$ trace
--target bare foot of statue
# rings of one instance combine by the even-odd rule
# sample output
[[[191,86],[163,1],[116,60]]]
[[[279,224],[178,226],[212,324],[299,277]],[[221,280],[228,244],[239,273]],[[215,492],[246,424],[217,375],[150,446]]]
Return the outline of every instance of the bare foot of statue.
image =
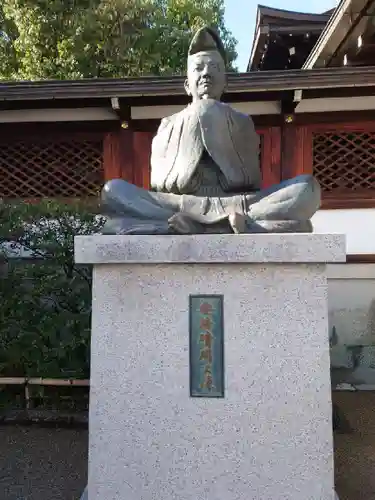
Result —
[[[233,231],[233,233],[237,234],[246,233],[247,231],[246,216],[242,214],[237,213],[233,213],[229,215],[228,219],[231,227]]]

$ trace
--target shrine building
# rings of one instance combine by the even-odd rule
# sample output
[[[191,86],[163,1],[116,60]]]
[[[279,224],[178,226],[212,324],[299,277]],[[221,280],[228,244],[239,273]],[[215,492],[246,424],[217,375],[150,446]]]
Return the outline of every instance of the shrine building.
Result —
[[[314,174],[321,184],[323,195],[322,207],[313,218],[315,232],[345,233],[347,237],[347,264],[329,266],[330,325],[337,333],[340,348],[334,355],[338,365],[347,363],[347,347],[355,345],[373,349],[375,342],[375,117],[375,0],[342,0],[335,9],[321,14],[310,14],[258,7],[253,44],[249,36],[249,61],[246,73],[231,73],[228,77],[228,89],[223,99],[237,109],[252,116],[261,139],[260,160],[264,187],[300,174]],[[123,79],[99,79],[72,81],[0,82],[0,199],[97,198],[104,181],[114,178],[123,178],[139,186],[149,188],[151,142],[161,119],[182,109],[189,101],[184,91],[182,76]],[[369,378],[366,383],[375,385]]]

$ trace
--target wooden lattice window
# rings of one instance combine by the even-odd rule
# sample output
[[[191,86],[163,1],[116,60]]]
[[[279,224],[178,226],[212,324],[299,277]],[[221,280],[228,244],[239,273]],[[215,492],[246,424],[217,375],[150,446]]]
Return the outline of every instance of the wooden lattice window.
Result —
[[[322,190],[322,208],[366,208],[375,206],[375,121],[371,122],[353,122],[325,123],[302,125],[297,125],[288,129],[290,133],[286,136],[289,147],[282,153],[292,153],[284,156],[287,161],[284,165],[283,178],[289,178],[301,174],[313,174],[320,183]]]
[[[17,198],[26,199],[43,197],[52,198],[66,198],[96,196],[104,183],[103,166],[103,148],[102,139],[98,137],[87,137],[83,138],[62,136],[56,139],[34,139],[28,138],[14,142],[0,142],[0,198]]]
[[[375,191],[375,131],[357,131],[353,130],[333,131],[329,131],[313,132],[313,172],[320,183],[323,191],[330,194],[358,191]]]

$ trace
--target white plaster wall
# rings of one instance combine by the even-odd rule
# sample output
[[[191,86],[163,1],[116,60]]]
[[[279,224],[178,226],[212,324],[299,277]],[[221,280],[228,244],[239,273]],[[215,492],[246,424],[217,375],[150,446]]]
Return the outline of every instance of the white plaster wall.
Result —
[[[248,114],[252,116],[280,114],[281,105],[279,101],[260,101],[256,102],[252,101],[253,102],[234,102],[230,103],[232,108],[240,112]],[[167,106],[131,106],[131,116],[133,120],[142,119],[160,119],[178,112],[182,110],[187,106],[184,105],[171,105]]]
[[[16,110],[0,111],[0,123],[11,123],[34,122],[49,122],[82,121],[99,121],[118,120],[116,113],[110,108],[85,108],[67,109],[59,108],[57,109],[23,110]]]
[[[336,210],[320,210],[313,216],[312,220],[314,227],[314,231],[318,233],[333,233],[346,234],[347,254],[375,254],[375,209],[340,209]]]
[[[335,326],[337,337],[338,346],[375,346],[375,264],[340,264],[328,266],[328,281],[329,313],[330,333]],[[346,235],[346,244],[347,254],[375,254],[375,209],[353,209],[343,210],[319,210],[313,218],[314,231],[321,233],[338,233]]]
[[[352,345],[375,345],[375,281],[374,270],[373,266],[369,277],[361,277],[361,272],[366,272],[366,270],[361,271],[354,269],[359,265],[353,264],[346,264],[352,268],[353,275],[358,277],[349,277],[344,278],[332,277],[328,279],[328,291],[329,313],[330,332],[332,332],[332,327],[335,326],[339,344]],[[364,268],[369,267],[374,265],[364,265]]]
[[[329,323],[332,347],[331,352],[332,382],[333,387],[343,390],[375,390],[375,264],[342,264],[328,266],[328,289]],[[333,337],[333,326],[336,330]]]

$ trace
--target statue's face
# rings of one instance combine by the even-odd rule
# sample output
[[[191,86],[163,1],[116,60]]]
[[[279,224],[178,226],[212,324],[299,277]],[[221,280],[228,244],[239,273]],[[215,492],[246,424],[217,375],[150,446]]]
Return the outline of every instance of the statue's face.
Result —
[[[207,52],[200,52],[188,57],[187,79],[185,82],[185,89],[188,95],[192,96],[193,102],[202,99],[212,99],[219,100],[226,86],[226,75],[224,62],[219,52],[215,51],[209,51]]]

